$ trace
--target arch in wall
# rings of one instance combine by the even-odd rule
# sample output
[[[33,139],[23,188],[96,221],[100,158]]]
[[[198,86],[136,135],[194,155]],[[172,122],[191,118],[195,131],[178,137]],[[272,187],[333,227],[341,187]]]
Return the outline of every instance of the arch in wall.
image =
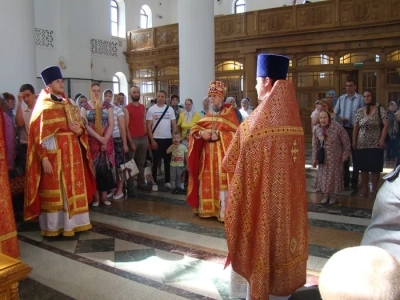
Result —
[[[149,6],[147,5],[143,5],[140,10],[140,25],[139,27],[144,29],[147,28],[151,28],[152,26],[152,12]]]
[[[242,13],[246,11],[246,1],[244,0],[233,0],[232,5],[232,13],[236,14],[237,13]]]
[[[124,38],[125,37],[126,29],[126,15],[125,4],[124,0],[111,0],[111,23],[112,29],[111,31],[113,36]],[[116,5],[116,15],[115,17],[115,12],[112,11],[115,10],[115,3]],[[117,30],[113,29],[113,26],[117,26]],[[112,25],[116,23],[117,25]]]
[[[123,93],[127,96],[126,97],[125,101],[127,101],[128,95],[128,86],[127,79],[124,73],[120,72],[118,72],[114,74],[113,79],[113,92],[115,93],[113,94],[122,92]],[[117,90],[118,88],[118,92]]]
[[[155,71],[153,69],[149,68],[141,68],[143,69],[139,69],[135,70],[134,77],[135,78],[154,78],[155,76]]]
[[[380,62],[380,55],[378,54],[366,52],[356,52],[352,53],[348,53],[344,55],[339,58],[339,63],[342,64],[366,63],[376,63]]]
[[[243,70],[243,63],[242,63],[235,61],[224,61],[220,63],[218,63],[215,67],[215,72],[228,71]]]
[[[230,60],[231,61],[224,61],[217,63],[215,67],[216,79],[221,81],[225,83],[227,87],[227,95],[235,98],[238,106],[240,106],[240,102],[243,97],[244,85],[244,77],[243,64],[242,62]]]
[[[179,75],[179,68],[175,66],[169,66],[162,68],[157,71],[157,75],[158,77],[162,76],[175,75]]]
[[[400,62],[400,50],[395,50],[393,51],[392,51],[386,55],[386,61],[389,62]]]
[[[330,65],[334,63],[334,58],[325,54],[317,54],[315,55],[310,55],[304,56],[299,59],[298,58],[297,65],[299,67],[314,66],[323,65]]]

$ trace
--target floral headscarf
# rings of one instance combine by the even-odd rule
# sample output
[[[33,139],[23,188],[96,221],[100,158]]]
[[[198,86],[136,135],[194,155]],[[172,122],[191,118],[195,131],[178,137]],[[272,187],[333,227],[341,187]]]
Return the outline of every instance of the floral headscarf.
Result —
[[[326,93],[325,97],[329,96],[333,96],[332,107],[334,109],[336,105],[338,99],[336,94],[334,90],[330,90]]]
[[[321,114],[323,112],[327,113],[328,117],[328,126],[326,127],[324,127],[320,125],[317,129],[317,136],[321,143],[327,138],[327,134],[328,128],[332,121],[330,116],[329,112],[325,110],[321,110],[319,114]]]

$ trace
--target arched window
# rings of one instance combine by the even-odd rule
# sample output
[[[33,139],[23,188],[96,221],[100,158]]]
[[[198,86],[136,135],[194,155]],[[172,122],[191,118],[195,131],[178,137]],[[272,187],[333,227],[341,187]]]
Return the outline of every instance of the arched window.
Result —
[[[124,38],[126,29],[125,22],[125,5],[124,0],[112,0],[110,1],[111,25],[111,32],[112,36]]]
[[[314,55],[306,56],[298,60],[298,66],[307,66],[326,65],[333,64],[333,58],[329,56],[324,54],[319,54],[321,55]]]
[[[120,91],[120,82],[119,78],[115,75],[113,77],[113,92],[114,94],[118,94]]]
[[[245,2],[247,1],[243,0],[235,0],[234,3],[234,13],[241,13],[245,12]]]
[[[118,16],[119,12],[119,8],[117,3],[115,0],[111,0],[111,30],[112,36],[119,36],[118,31],[119,33],[119,18]]]
[[[112,81],[113,83],[113,91],[114,95],[122,92],[123,93],[126,95],[128,95],[128,86],[126,76],[121,72],[117,72],[113,77]]]
[[[393,51],[388,54],[387,53],[386,60],[389,61],[400,61],[400,50],[397,50]]]
[[[339,60],[340,64],[345,64],[364,63],[371,62],[375,63],[380,61],[380,55],[371,53],[349,53],[342,56]]]
[[[221,71],[228,71],[243,70],[243,64],[239,62],[235,61],[225,61],[216,65],[215,70],[216,72]]]
[[[140,69],[136,70],[134,74],[134,78],[144,78],[155,77],[155,73],[154,70],[146,68],[147,69]]]
[[[179,73],[179,68],[177,67],[172,66],[168,66],[161,69],[157,72],[157,76],[175,75],[178,75]]]
[[[141,7],[140,14],[140,28],[144,29],[153,27],[152,26],[152,15],[150,7],[148,5],[144,5]]]

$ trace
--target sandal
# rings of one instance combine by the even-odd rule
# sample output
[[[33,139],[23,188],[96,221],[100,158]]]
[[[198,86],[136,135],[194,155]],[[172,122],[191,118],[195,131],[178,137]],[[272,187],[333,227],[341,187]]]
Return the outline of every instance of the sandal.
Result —
[[[110,206],[111,204],[112,203],[108,200],[102,200],[101,202],[106,206]]]

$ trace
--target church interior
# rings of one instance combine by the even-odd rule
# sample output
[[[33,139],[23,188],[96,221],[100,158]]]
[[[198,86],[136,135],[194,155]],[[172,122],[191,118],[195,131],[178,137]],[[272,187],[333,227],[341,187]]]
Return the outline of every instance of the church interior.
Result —
[[[312,167],[311,140],[311,115],[316,100],[324,98],[327,91],[334,90],[338,96],[345,93],[345,84],[350,78],[357,82],[358,92],[371,88],[381,106],[388,108],[390,101],[400,101],[400,1],[386,0],[316,0],[309,2],[284,0],[264,1],[252,0],[202,0],[213,7],[212,16],[214,20],[212,46],[214,58],[208,63],[213,66],[214,78],[228,84],[228,95],[238,100],[248,96],[252,106],[257,107],[256,76],[256,56],[261,53],[275,53],[290,57],[288,78],[294,85],[306,140],[306,174],[309,234],[309,257],[307,263],[307,283],[289,299],[296,300],[321,300],[318,290],[318,277],[327,260],[339,250],[359,245],[371,218],[375,198],[360,197],[358,191],[348,188],[339,194],[337,205],[320,205],[323,195],[313,189],[317,170]],[[136,196],[114,201],[110,207],[102,205],[90,208],[91,230],[79,233],[72,237],[42,237],[38,222],[24,222],[17,217],[17,232],[22,261],[32,269],[25,279],[19,282],[19,299],[83,299],[133,299],[144,300],[163,299],[234,299],[229,296],[230,269],[224,265],[228,254],[224,225],[215,218],[199,218],[187,204],[185,195],[172,194],[161,184],[158,192],[136,192]],[[19,85],[30,82],[38,92],[44,87],[39,75],[46,66],[57,65],[62,69],[67,95],[73,99],[77,93],[87,94],[91,80],[101,81],[102,87],[127,95],[130,87],[135,85],[141,88],[141,103],[148,107],[158,90],[166,90],[169,96],[182,93],[182,73],[195,73],[191,66],[181,66],[180,8],[183,1],[199,2],[195,0],[17,0],[1,4],[0,19],[5,28],[11,23],[14,29],[4,29],[0,34],[2,41],[0,92],[18,93]],[[191,95],[199,110],[207,89],[204,85],[202,94]],[[386,160],[381,177],[393,170],[395,162]],[[162,174],[158,180],[163,183],[164,178]],[[0,281],[2,275],[0,259]]]

